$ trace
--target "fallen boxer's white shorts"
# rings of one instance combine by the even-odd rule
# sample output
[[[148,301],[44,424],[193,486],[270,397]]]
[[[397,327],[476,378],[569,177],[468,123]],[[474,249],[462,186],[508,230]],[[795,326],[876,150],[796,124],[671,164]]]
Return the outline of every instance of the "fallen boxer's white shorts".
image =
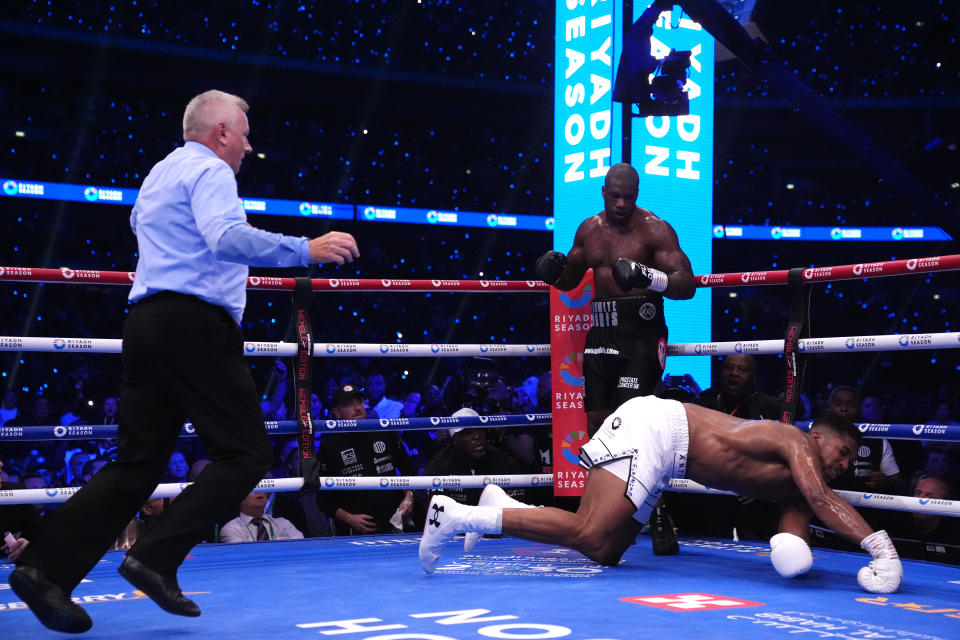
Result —
[[[626,482],[625,494],[637,508],[634,518],[641,523],[647,522],[662,492],[662,488],[669,478],[684,478],[686,473],[689,432],[686,414],[682,404],[676,401],[647,396],[630,399],[624,403],[606,419],[594,437],[581,447],[580,464],[587,469],[598,465]]]

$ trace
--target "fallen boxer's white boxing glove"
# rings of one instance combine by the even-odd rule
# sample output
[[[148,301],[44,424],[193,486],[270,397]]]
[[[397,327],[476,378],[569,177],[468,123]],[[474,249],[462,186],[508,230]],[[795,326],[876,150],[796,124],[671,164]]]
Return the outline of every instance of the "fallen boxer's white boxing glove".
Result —
[[[860,546],[875,558],[867,566],[860,569],[857,575],[858,582],[863,589],[872,593],[890,593],[898,591],[902,581],[903,569],[897,552],[889,536],[885,531],[880,530],[861,540]]]
[[[778,533],[770,539],[771,552],[770,559],[775,569],[783,577],[788,578],[803,574],[811,568],[813,561],[813,556],[806,542],[798,536],[788,533]]]

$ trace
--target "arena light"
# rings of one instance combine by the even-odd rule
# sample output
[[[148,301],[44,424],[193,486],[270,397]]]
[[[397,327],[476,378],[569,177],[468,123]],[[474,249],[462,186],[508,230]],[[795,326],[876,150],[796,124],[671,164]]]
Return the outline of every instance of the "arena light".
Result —
[[[689,99],[684,88],[690,63],[691,52],[671,49],[665,57],[658,59],[651,53],[653,28],[662,12],[672,10],[673,0],[655,0],[640,16],[624,36],[624,41],[613,90],[613,101],[638,105],[638,116],[677,116],[689,114]]]

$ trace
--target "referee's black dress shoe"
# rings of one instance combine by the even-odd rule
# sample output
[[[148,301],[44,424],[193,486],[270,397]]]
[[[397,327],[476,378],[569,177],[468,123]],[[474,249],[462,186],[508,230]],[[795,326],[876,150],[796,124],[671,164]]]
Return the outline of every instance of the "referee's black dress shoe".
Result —
[[[82,633],[92,628],[92,620],[82,607],[72,601],[69,594],[51,581],[36,568],[24,565],[20,565],[8,576],[8,583],[14,592],[30,609],[42,624],[53,630],[69,633]]]
[[[177,582],[175,575],[165,575],[149,568],[128,554],[117,570],[126,580],[149,597],[165,611],[178,615],[193,617],[199,616],[201,611],[197,604],[184,596]]]

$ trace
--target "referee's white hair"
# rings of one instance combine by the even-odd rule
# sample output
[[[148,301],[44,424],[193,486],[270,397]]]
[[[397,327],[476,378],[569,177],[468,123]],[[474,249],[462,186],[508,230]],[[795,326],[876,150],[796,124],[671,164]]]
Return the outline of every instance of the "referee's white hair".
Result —
[[[206,135],[214,125],[221,121],[232,126],[237,125],[238,118],[234,107],[238,107],[243,113],[247,113],[249,109],[248,103],[241,97],[218,90],[209,90],[191,98],[185,109],[183,119],[183,137],[185,141],[196,140]]]

